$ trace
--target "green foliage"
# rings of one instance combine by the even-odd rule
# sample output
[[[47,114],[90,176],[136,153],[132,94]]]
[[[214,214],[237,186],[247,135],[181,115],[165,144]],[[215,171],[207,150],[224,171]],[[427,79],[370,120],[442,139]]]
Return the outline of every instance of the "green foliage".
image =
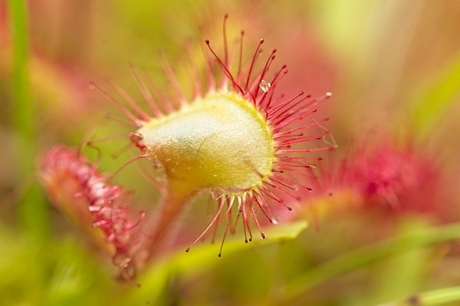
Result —
[[[247,38],[261,35],[274,37],[279,58],[284,51],[284,60],[301,59],[289,72],[301,71],[289,81],[293,87],[300,84],[308,91],[316,89],[308,86],[327,74],[329,83],[317,85],[335,89],[330,108],[332,131],[344,152],[354,147],[351,140],[366,133],[366,123],[378,121],[378,129],[393,131],[396,120],[398,132],[419,140],[430,140],[433,147],[450,150],[452,156],[458,156],[459,143],[434,139],[432,131],[445,122],[455,122],[435,135],[451,135],[453,140],[460,126],[457,119],[460,94],[460,60],[458,40],[458,4],[396,1],[297,1],[290,3],[279,1],[236,1],[229,4],[225,1],[119,1],[30,1],[8,0],[6,4],[6,21],[0,16],[0,25],[7,24],[7,29],[0,28],[0,98],[2,102],[0,137],[3,147],[0,167],[0,305],[369,305],[457,305],[460,300],[459,276],[455,273],[460,263],[457,243],[460,239],[458,175],[448,176],[441,186],[452,184],[454,191],[447,198],[452,206],[447,217],[436,223],[438,202],[424,215],[401,216],[398,205],[390,207],[392,214],[382,213],[375,218],[365,209],[346,212],[328,206],[327,211],[338,214],[334,218],[317,220],[307,229],[307,221],[288,222],[265,229],[266,239],[257,238],[246,244],[241,236],[227,237],[221,258],[217,257],[220,244],[198,243],[187,254],[183,248],[164,250],[164,256],[144,267],[136,277],[140,288],[116,279],[117,271],[109,259],[72,230],[63,217],[52,210],[43,195],[36,178],[37,155],[54,143],[73,141],[72,145],[78,146],[83,134],[81,127],[92,129],[94,114],[113,113],[101,97],[99,106],[84,104],[90,100],[89,81],[107,75],[118,83],[132,78],[125,62],[131,61],[161,77],[157,85],[163,93],[171,91],[168,80],[160,72],[161,62],[155,54],[162,49],[181,81],[192,79],[183,47],[188,36],[196,37],[203,27],[220,34],[222,15],[228,13],[238,29],[245,27],[247,33],[243,44],[257,44]],[[123,171],[118,180],[141,195],[151,207],[161,195],[149,182],[136,182],[138,169],[134,166]],[[48,89],[33,84],[31,78],[47,80],[47,73],[53,73],[51,88],[75,99],[67,101],[58,96],[45,107],[37,97]],[[96,139],[106,137],[105,129],[114,135],[126,132],[116,120],[117,128],[107,124],[95,131]],[[444,172],[460,173],[458,159],[438,161]],[[121,160],[106,159],[99,163],[104,170],[117,169]],[[123,144],[112,142],[101,144],[103,154],[117,151]],[[311,75],[309,70],[317,63],[335,68]],[[68,125],[69,117],[77,117],[81,124],[77,129]],[[190,213],[197,225],[205,221],[202,214]],[[341,159],[340,151],[329,154],[331,164]],[[298,54],[299,48],[306,45],[313,54]],[[137,92],[132,80],[127,91]],[[143,172],[153,166],[144,162]],[[93,159],[99,161],[99,150]],[[192,54],[202,53],[198,47]],[[287,40],[292,32],[294,41]],[[231,52],[238,53],[238,45]],[[308,205],[322,204],[311,201]]]

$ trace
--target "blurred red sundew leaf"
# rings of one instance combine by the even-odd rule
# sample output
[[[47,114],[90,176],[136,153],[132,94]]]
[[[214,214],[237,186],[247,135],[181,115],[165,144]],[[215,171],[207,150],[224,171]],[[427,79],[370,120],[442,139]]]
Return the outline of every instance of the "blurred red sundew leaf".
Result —
[[[132,304],[138,303],[155,302],[161,295],[163,290],[170,280],[172,276],[179,275],[190,275],[210,268],[221,260],[217,255],[219,251],[219,243],[211,244],[205,242],[197,245],[187,254],[184,250],[180,250],[173,254],[159,261],[146,271],[138,280],[141,285],[140,290],[134,290],[128,301]],[[298,221],[292,223],[273,226],[264,231],[267,239],[255,238],[252,242],[244,243],[244,237],[242,234],[229,238],[225,243],[225,248],[222,257],[226,257],[231,256],[240,251],[256,247],[294,239],[307,228],[308,224],[306,221]]]
[[[441,115],[447,112],[447,109],[460,99],[460,54],[458,54],[456,58],[451,61],[432,81],[427,87],[416,95],[412,104],[413,108],[409,115],[411,125],[417,134],[423,137],[430,131],[435,123],[440,119]]]

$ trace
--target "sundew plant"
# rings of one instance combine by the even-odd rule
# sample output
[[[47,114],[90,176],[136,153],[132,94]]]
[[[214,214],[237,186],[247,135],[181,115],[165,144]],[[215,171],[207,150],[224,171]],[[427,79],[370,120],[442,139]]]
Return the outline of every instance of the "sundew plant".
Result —
[[[253,3],[193,2],[77,2],[57,3],[46,1],[10,1],[0,5],[0,46],[0,96],[6,105],[1,137],[7,144],[0,177],[2,194],[0,228],[1,268],[0,305],[93,305],[456,305],[460,300],[458,244],[460,237],[457,186],[459,178],[457,120],[460,93],[460,46],[455,38],[459,5],[421,1],[415,4],[356,1],[352,3],[301,1],[290,3],[258,1]]]
[[[288,70],[286,65],[273,69],[277,50],[272,50],[259,66],[258,62],[263,55],[264,40],[260,39],[247,64],[243,63],[243,30],[237,45],[239,53],[230,59],[226,25],[228,16],[223,17],[223,57],[221,58],[206,40],[210,55],[207,59],[207,83],[203,87],[196,75],[195,94],[189,102],[169,64],[165,64],[165,73],[172,87],[176,90],[177,102],[172,98],[159,94],[155,97],[133,68],[133,74],[151,110],[152,116],[145,111],[121,88],[114,86],[115,91],[129,103],[131,108],[125,106],[99,86],[91,82],[90,89],[96,89],[117,107],[138,128],[125,136],[141,154],[121,166],[117,173],[130,163],[140,159],[148,159],[164,173],[164,183],[159,187],[165,191],[161,206],[153,211],[144,212],[138,222],[132,222],[128,214],[128,208],[118,199],[127,193],[122,187],[109,184],[113,177],[107,178],[97,172],[97,167],[82,158],[82,152],[74,152],[62,147],[54,148],[41,159],[39,172],[45,186],[53,195],[54,201],[72,214],[76,206],[93,216],[92,226],[103,229],[106,242],[112,243],[115,249],[113,260],[128,281],[133,281],[138,266],[156,257],[156,252],[162,252],[163,241],[186,206],[193,205],[193,199],[199,194],[209,194],[212,200],[217,202],[217,212],[207,227],[185,250],[190,251],[191,246],[203,239],[211,232],[215,233],[220,224],[224,223],[225,228],[218,257],[222,255],[223,244],[228,233],[235,233],[240,218],[246,244],[253,240],[251,225],[256,227],[262,239],[266,238],[258,214],[273,224],[279,223],[272,206],[276,203],[291,211],[290,202],[299,202],[313,189],[307,185],[313,175],[310,170],[314,166],[315,158],[307,154],[335,149],[335,144],[327,144],[326,136],[331,139],[330,132],[314,119],[306,120],[317,111],[318,104],[332,95],[328,92],[322,97],[314,98],[301,92],[291,96],[278,98],[275,88]],[[72,181],[76,189],[66,190],[67,181]],[[82,203],[77,203],[77,197],[83,197]],[[230,62],[238,63],[235,68]],[[140,228],[133,234],[136,226]],[[274,70],[270,77],[269,70]]]

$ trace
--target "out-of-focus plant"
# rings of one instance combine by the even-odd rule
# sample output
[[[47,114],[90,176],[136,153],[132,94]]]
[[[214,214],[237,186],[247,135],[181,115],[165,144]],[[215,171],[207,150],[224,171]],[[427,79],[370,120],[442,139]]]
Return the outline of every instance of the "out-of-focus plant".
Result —
[[[6,149],[1,170],[3,218],[0,223],[2,275],[10,275],[0,283],[0,304],[149,304],[326,305],[441,305],[458,302],[458,243],[458,139],[459,59],[457,34],[459,5],[452,3],[381,1],[296,1],[292,3],[257,1],[252,3],[215,1],[179,2],[140,1],[135,5],[122,1],[70,1],[63,3],[43,0],[0,4],[0,94],[16,123],[0,125],[2,141],[25,139],[24,149]],[[32,163],[38,160],[39,174],[51,201],[83,230],[75,230],[35,192],[25,192],[34,180]],[[336,98],[324,103],[319,112],[306,116],[317,102],[290,98],[304,88],[315,97],[332,90]],[[339,149],[318,155],[306,152],[313,139],[326,148],[336,145],[327,129],[332,130]],[[96,86],[115,102],[129,120],[119,119],[102,95],[89,89]],[[198,237],[213,241],[219,236],[226,240],[222,258],[217,258],[220,246],[197,240],[190,252],[183,252]],[[222,18],[226,12],[232,16],[222,48],[217,42],[222,39]],[[263,54],[252,53],[256,35],[264,35]],[[210,38],[210,46],[185,42],[189,36]],[[267,236],[247,244],[253,228]],[[122,165],[128,149],[134,155],[133,164]],[[68,143],[76,148],[53,147],[55,143]],[[278,47],[273,65],[269,51]],[[26,198],[20,206],[10,205],[20,198]],[[160,48],[168,60],[154,54]],[[218,214],[208,213],[217,202]],[[108,86],[99,75],[110,76]],[[111,279],[119,273],[124,283]],[[239,145],[226,148],[233,138]],[[138,68],[126,69],[129,60]],[[129,145],[118,149],[123,138]],[[248,30],[240,37],[240,28]]]

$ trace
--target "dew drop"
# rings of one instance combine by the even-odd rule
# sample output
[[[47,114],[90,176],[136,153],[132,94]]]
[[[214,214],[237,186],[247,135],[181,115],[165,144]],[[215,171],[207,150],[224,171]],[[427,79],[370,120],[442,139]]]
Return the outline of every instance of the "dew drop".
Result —
[[[94,82],[91,81],[89,84],[89,88],[90,90],[94,90],[96,86]]]
[[[271,85],[270,83],[264,80],[263,79],[260,83],[260,85],[259,85],[261,90],[265,93],[268,92],[269,89]]]

